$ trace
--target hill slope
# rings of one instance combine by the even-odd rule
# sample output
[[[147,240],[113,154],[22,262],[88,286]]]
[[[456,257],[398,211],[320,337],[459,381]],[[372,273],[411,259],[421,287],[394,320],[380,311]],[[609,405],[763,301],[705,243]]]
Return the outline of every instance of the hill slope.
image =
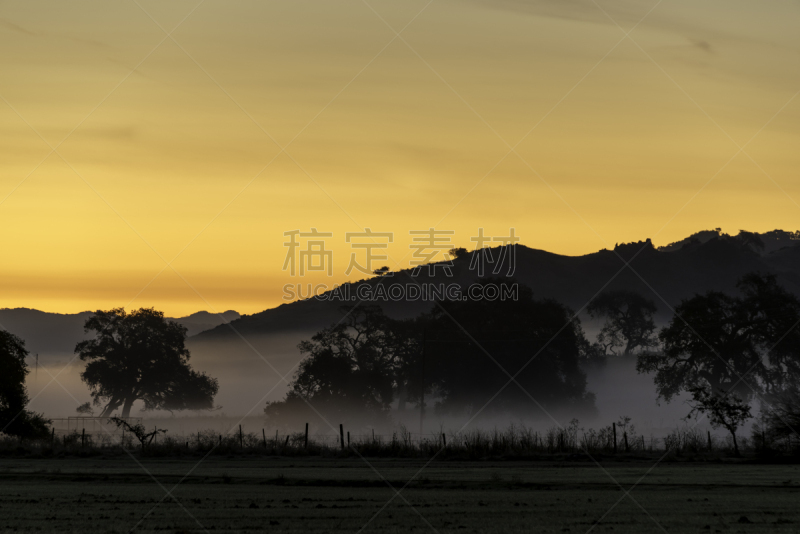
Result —
[[[800,246],[796,245],[761,253],[732,239],[716,237],[703,242],[688,242],[679,248],[656,250],[649,241],[619,245],[613,250],[604,250],[578,257],[564,256],[518,245],[514,277],[519,282],[532,288],[536,296],[556,299],[579,311],[597,293],[604,290],[625,289],[636,291],[656,302],[659,308],[659,319],[665,322],[671,315],[671,309],[683,299],[710,290],[734,292],[737,280],[746,273],[756,271],[776,274],[783,285],[800,296]],[[203,332],[192,339],[193,344],[239,338],[237,332],[243,336],[282,333],[293,331],[310,332],[338,321],[342,317],[341,302],[310,299],[286,304],[255,314],[242,317],[231,323],[236,332],[224,325]],[[471,253],[454,260],[453,278],[447,278],[439,269],[436,277],[428,277],[425,270],[415,279],[420,283],[456,283],[465,287],[477,279],[476,272],[469,269]],[[432,302],[380,302],[387,314],[396,317],[408,317],[432,308]],[[413,284],[408,271],[401,271],[382,281],[376,278],[351,284],[351,294],[355,294],[360,284]],[[498,257],[498,249],[493,249],[494,257]]]
[[[87,319],[94,314],[89,311],[73,314],[64,314],[50,313],[28,308],[2,308],[0,312],[0,327],[18,336],[26,342],[26,347],[32,355],[38,353],[45,360],[72,354],[76,343],[86,337],[83,327]],[[185,317],[170,319],[185,325],[190,336],[239,318],[239,314],[234,311],[228,311],[222,314],[222,319],[217,315],[202,311]]]

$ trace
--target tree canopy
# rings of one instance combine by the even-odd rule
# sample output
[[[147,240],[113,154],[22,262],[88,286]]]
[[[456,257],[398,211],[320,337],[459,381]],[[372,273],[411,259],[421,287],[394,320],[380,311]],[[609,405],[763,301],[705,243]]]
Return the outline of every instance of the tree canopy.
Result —
[[[615,349],[622,349],[622,355],[630,355],[639,350],[646,350],[658,345],[658,339],[655,333],[656,327],[652,316],[657,310],[655,303],[635,292],[620,290],[602,293],[588,305],[587,310],[592,317],[605,317],[606,321],[598,336],[598,342],[606,353],[616,354]]]
[[[690,386],[688,389],[692,396],[690,403],[691,410],[686,418],[696,417],[701,414],[706,415],[711,425],[715,428],[723,427],[730,432],[736,457],[740,454],[736,437],[736,432],[751,416],[749,404],[733,394],[723,391],[713,392],[706,386]]]
[[[142,400],[146,410],[161,409],[170,411],[190,409],[195,410],[213,408],[213,400],[218,390],[217,380],[192,369],[188,362],[191,355],[185,347],[186,328],[176,322],[165,320],[163,313],[150,308],[143,308],[127,313],[121,308],[105,311],[98,311],[85,322],[85,332],[95,332],[95,338],[77,343],[75,350],[87,364],[81,376],[89,388],[96,405],[106,404],[100,417],[106,417],[122,406],[122,418],[128,417],[135,400]]]
[[[800,386],[795,385],[790,387],[773,397],[768,405],[762,405],[762,423],[754,425],[754,432],[760,432],[762,439],[766,437],[770,440],[791,439],[796,439],[798,435],[797,429],[800,429]]]
[[[636,368],[641,372],[652,372],[660,398],[668,400],[680,392],[698,386],[707,386],[715,390],[729,391],[745,401],[751,399],[755,392],[773,395],[800,379],[800,301],[778,284],[774,276],[752,273],[743,277],[738,284],[740,295],[732,296],[713,291],[684,300],[676,309],[675,317],[658,335],[665,346],[662,354],[646,353],[639,356]]]
[[[578,410],[593,411],[594,395],[586,391],[586,376],[579,366],[583,348],[588,345],[579,321],[568,308],[551,299],[534,299],[531,289],[520,285],[518,300],[486,300],[446,301],[435,307],[426,326],[425,345],[426,350],[425,371],[433,396],[438,399],[437,409],[442,412],[462,412],[475,413],[481,409],[488,414],[502,412],[525,416],[542,416],[540,408],[550,411],[568,407]],[[515,377],[515,383],[509,383],[510,375]],[[480,283],[493,283],[489,278]]]
[[[427,402],[434,401],[439,412],[475,411],[491,400],[485,413],[503,410],[531,416],[539,409],[515,383],[503,388],[509,378],[497,365],[514,374],[521,371],[516,380],[546,409],[569,406],[593,410],[593,395],[586,392],[586,376],[578,367],[582,351],[588,345],[578,322],[568,309],[554,301],[533,299],[531,291],[523,287],[517,301],[444,301],[430,313],[406,321],[388,318],[377,305],[362,305],[349,309],[347,317],[339,323],[323,330],[298,346],[305,359],[301,362],[284,400],[267,404],[265,411],[268,417],[279,424],[293,419],[314,417],[315,413],[339,421],[357,416],[373,420],[385,417],[392,401],[421,403],[423,390]]]
[[[311,339],[301,342],[297,347],[305,357],[299,366],[285,400],[268,404],[266,414],[274,420],[282,420],[288,415],[313,414],[316,410],[324,417],[340,417],[344,414],[372,419],[384,417],[393,399],[405,365],[411,342],[405,322],[389,319],[378,305],[363,305],[355,307],[343,307],[344,320],[315,334]]]
[[[5,330],[0,330],[0,432],[25,437],[40,437],[47,434],[48,421],[41,416],[25,409],[29,400],[25,385],[25,379],[29,371],[26,361],[28,352],[25,348],[23,340]]]

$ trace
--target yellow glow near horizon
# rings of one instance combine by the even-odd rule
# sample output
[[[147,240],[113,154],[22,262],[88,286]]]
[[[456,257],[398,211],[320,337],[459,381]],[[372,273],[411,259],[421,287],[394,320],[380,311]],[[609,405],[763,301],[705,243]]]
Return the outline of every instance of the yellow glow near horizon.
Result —
[[[800,98],[792,99],[800,87],[800,5],[781,2],[609,2],[500,0],[373,2],[175,2],[65,3],[46,1],[0,3],[0,150],[0,307],[28,307],[63,313],[119,306],[155,306],[173,317],[201,310],[252,313],[281,304],[281,285],[295,280],[281,270],[286,253],[283,232],[294,229],[333,232],[334,282],[363,277],[343,275],[351,252],[344,235],[364,228],[396,234],[388,254],[406,268],[410,257],[408,231],[434,227],[456,231],[454,245],[467,247],[480,226],[490,235],[504,235],[514,226],[524,245],[573,256],[649,237],[659,246],[719,226],[728,232],[799,228]]]

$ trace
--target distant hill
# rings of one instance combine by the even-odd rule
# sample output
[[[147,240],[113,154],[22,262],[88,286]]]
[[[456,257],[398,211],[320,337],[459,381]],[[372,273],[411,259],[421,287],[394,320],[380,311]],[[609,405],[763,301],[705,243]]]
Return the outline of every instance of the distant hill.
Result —
[[[193,336],[202,332],[230,322],[240,318],[240,314],[233,310],[229,310],[220,314],[211,313],[206,311],[197,312],[188,316],[174,319],[173,320],[181,324],[187,328],[187,336]]]
[[[710,290],[733,292],[737,280],[745,273],[755,271],[776,274],[783,285],[800,296],[800,234],[776,231],[758,235],[766,245],[762,249],[745,240],[715,231],[701,232],[679,242],[657,250],[649,240],[636,243],[618,244],[613,251],[606,249],[582,256],[565,256],[517,245],[514,279],[530,287],[537,296],[556,299],[577,310],[584,306],[597,292],[614,289],[627,289],[636,291],[656,302],[659,308],[659,317],[663,322],[671,316],[670,306],[678,305],[682,299]],[[243,316],[230,324],[243,336],[295,331],[313,331],[337,321],[342,317],[341,302],[309,299],[286,304],[251,315]],[[454,260],[453,278],[448,278],[441,273],[430,279],[424,270],[416,280],[420,283],[434,282],[457,283],[465,286],[477,279],[476,273],[469,269],[472,253]],[[381,303],[387,314],[396,317],[410,317],[434,306],[429,302],[404,302]],[[225,325],[202,332],[191,340],[196,347],[203,342],[237,338],[238,334]],[[407,271],[400,271],[382,282],[387,284],[411,282]],[[350,284],[354,295],[359,284],[376,285],[379,277]],[[625,261],[631,260],[631,268],[625,267]],[[493,249],[494,258],[501,251]]]
[[[94,313],[89,311],[72,314],[64,314],[50,313],[28,308],[2,308],[0,312],[0,327],[16,335],[25,340],[27,348],[31,354],[38,353],[45,358],[60,355],[71,354],[77,342],[85,338],[83,327],[86,321]],[[170,319],[185,325],[190,336],[239,318],[239,314],[234,311],[225,311],[220,318],[217,314],[201,311],[185,317]]]
[[[72,352],[76,343],[84,338],[83,326],[85,321],[94,314],[88,311],[74,314],[64,314],[50,313],[28,308],[2,308],[0,312],[0,324],[2,328],[16,335],[25,341],[26,347],[32,354],[38,353],[44,354]]]

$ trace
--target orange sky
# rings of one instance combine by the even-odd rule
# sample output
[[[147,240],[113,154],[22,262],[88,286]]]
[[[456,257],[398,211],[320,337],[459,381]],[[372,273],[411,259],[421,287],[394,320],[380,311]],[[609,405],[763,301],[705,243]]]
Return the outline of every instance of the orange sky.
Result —
[[[332,231],[333,277],[310,277],[328,283],[345,280],[351,249],[344,234],[365,228],[396,235],[388,251],[399,266],[408,267],[410,231],[433,227],[455,231],[454,244],[468,247],[479,226],[496,237],[514,227],[525,245],[566,254],[581,254],[650,236],[660,246],[702,229],[721,227],[727,232],[800,229],[800,96],[800,4],[787,2],[479,0],[455,1],[161,2],[117,2],[2,1],[0,12],[0,307],[30,307],[63,313],[116,306],[155,306],[174,316],[201,310],[253,313],[281,303],[282,284],[303,281],[283,271],[285,230]]]

